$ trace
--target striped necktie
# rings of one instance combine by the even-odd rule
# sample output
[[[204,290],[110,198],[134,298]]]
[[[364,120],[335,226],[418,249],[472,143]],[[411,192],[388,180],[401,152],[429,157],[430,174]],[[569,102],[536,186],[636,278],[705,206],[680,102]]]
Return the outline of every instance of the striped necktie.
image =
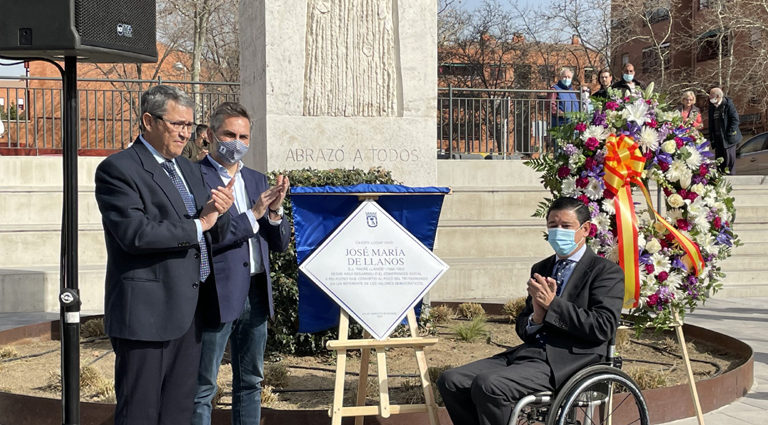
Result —
[[[567,259],[562,259],[557,261],[554,271],[554,277],[557,283],[556,296],[560,296],[567,282],[565,278],[570,276],[572,270],[576,263],[575,261]]]

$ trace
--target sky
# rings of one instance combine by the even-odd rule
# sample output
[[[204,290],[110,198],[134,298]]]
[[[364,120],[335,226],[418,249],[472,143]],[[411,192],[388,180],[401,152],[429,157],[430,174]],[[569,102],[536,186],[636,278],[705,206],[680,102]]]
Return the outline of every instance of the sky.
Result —
[[[11,66],[0,66],[0,76],[19,76],[25,74],[25,70],[22,64]],[[4,60],[0,59],[0,63],[12,63],[18,61]]]

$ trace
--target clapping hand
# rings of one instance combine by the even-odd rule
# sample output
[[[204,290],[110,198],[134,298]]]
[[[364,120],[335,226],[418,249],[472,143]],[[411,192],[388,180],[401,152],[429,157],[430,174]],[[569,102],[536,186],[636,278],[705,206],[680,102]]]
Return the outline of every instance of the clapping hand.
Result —
[[[544,277],[537,273],[534,273],[533,277],[530,278],[527,285],[528,286],[527,290],[532,299],[534,311],[533,316],[533,321],[536,323],[541,323],[548,309],[550,304],[555,297],[557,285],[555,280],[550,277]]]

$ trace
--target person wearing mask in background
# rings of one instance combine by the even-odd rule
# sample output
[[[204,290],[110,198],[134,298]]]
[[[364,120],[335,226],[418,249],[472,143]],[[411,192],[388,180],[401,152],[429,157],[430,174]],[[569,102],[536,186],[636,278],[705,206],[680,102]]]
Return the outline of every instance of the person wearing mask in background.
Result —
[[[609,98],[608,90],[611,86],[613,80],[611,72],[608,68],[605,68],[600,72],[599,77],[600,89],[591,96],[597,98],[601,98],[605,99]]]
[[[645,87],[642,83],[635,78],[635,69],[632,63],[626,63],[622,69],[622,79],[614,83],[611,87],[615,89],[619,89],[623,97],[632,95],[637,96]]]
[[[555,254],[533,265],[528,283],[528,295],[524,309],[516,318],[516,330],[523,343],[500,354],[446,371],[438,378],[437,385],[453,423],[464,425],[506,425],[518,400],[527,395],[542,391],[552,391],[560,386],[572,375],[586,366],[605,360],[609,345],[617,329],[624,295],[624,273],[616,263],[598,256],[585,244],[590,228],[590,213],[587,206],[576,198],[560,197],[553,202],[547,213],[548,240]]]
[[[593,112],[594,108],[591,102],[590,89],[588,86],[585,85],[581,87],[581,93],[582,111],[589,113]]]
[[[715,154],[717,158],[722,158],[723,160],[718,166],[720,171],[727,174],[731,173],[734,165],[736,146],[742,140],[742,135],[739,128],[740,122],[739,115],[731,99],[725,96],[721,88],[715,87],[710,90],[709,98],[708,125],[709,136],[715,149]]]
[[[572,85],[573,71],[567,67],[562,67],[559,74],[560,78],[556,84],[552,88],[553,92],[549,94],[551,117],[551,127],[559,126],[568,122],[566,114],[579,111],[580,100],[578,94],[569,91],[575,90]]]
[[[182,155],[192,161],[197,162],[203,159],[209,153],[209,143],[207,133],[208,126],[203,124],[196,125],[196,127],[192,138],[187,143],[182,151]]]
[[[700,110],[695,104],[696,97],[693,91],[687,90],[682,93],[681,102],[677,109],[682,115],[684,123],[693,127],[695,130],[700,131],[703,127],[703,122]]]
[[[290,184],[287,176],[277,175],[275,186],[269,188],[267,176],[243,165],[242,158],[249,148],[251,123],[248,113],[242,105],[232,102],[225,102],[216,108],[211,117],[208,135],[212,143],[211,153],[200,162],[203,177],[208,187],[216,187],[234,181],[235,202],[228,212],[232,224],[219,242],[213,245],[213,269],[216,275],[215,290],[211,295],[218,301],[218,325],[203,328],[201,361],[197,373],[198,384],[192,425],[207,425],[211,423],[212,400],[217,391],[217,375],[229,339],[232,363],[232,425],[259,425],[261,409],[261,383],[264,376],[264,354],[267,337],[267,318],[274,316],[269,258],[269,252],[283,252],[290,242],[290,230],[288,220],[284,220],[282,204]]]

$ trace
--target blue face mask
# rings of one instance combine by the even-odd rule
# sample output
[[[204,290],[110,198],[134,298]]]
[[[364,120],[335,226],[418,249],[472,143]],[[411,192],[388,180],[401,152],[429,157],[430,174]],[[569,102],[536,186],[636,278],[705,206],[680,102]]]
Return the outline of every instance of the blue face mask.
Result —
[[[632,74],[623,74],[623,79],[627,82],[632,82],[633,80],[634,75]]]
[[[572,253],[577,248],[578,244],[575,240],[575,230],[559,228],[548,228],[548,241],[558,256],[564,257]]]
[[[248,145],[237,139],[229,141],[222,141],[217,138],[218,144],[217,150],[218,156],[225,164],[223,165],[231,165],[240,162],[248,150]]]
[[[565,86],[565,87],[569,87],[571,84],[572,80],[569,78],[564,78],[562,79],[561,80],[561,84]]]

